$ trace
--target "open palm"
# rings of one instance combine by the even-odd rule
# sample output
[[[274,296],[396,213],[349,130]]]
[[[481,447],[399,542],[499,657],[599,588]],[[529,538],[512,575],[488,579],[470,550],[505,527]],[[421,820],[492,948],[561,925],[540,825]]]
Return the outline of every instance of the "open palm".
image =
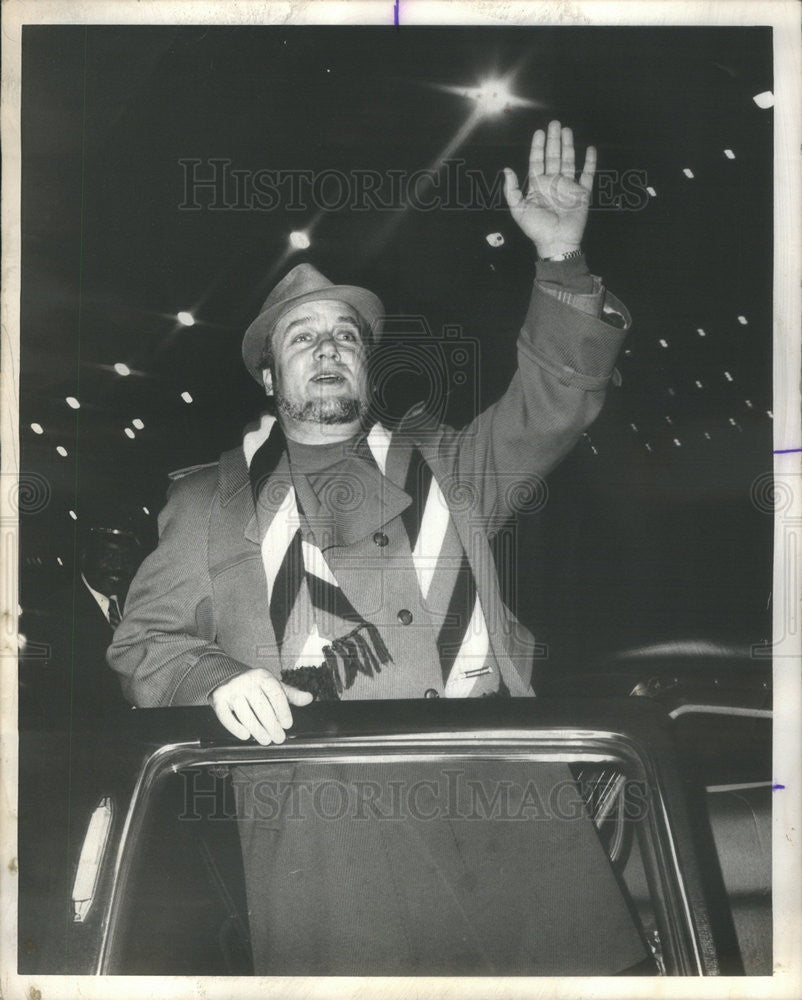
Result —
[[[533,240],[541,257],[555,256],[579,248],[586,224],[596,165],[596,148],[588,146],[581,176],[576,180],[575,156],[572,131],[555,120],[549,123],[547,135],[543,130],[536,130],[532,139],[525,195],[520,188],[515,174],[510,168],[505,168],[504,193],[513,218],[525,234]]]

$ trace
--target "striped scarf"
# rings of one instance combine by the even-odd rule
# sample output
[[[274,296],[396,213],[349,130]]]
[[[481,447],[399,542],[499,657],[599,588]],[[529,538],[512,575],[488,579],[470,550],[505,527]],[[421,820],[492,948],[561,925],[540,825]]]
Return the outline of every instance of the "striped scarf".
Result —
[[[289,630],[308,635],[294,667],[282,669],[282,678],[323,698],[335,698],[352,685],[358,672],[371,676],[393,661],[378,629],[354,608],[340,587],[321,549],[303,533],[304,512],[295,489],[290,485],[261,542],[271,622],[280,654]],[[437,647],[446,696],[462,697],[468,695],[477,677],[492,672],[489,637],[471,566],[456,532],[441,488],[419,449],[413,448],[403,488],[413,501],[400,515],[409,540],[415,572],[423,599],[437,592],[446,610],[437,637]],[[278,420],[264,417],[260,428],[244,443],[254,503],[288,447]],[[384,476],[390,441],[390,433],[377,422],[356,447],[363,460],[373,462]],[[346,634],[329,640],[319,635],[317,624],[303,619],[310,606],[354,626]],[[442,556],[446,550],[452,554],[444,566]]]

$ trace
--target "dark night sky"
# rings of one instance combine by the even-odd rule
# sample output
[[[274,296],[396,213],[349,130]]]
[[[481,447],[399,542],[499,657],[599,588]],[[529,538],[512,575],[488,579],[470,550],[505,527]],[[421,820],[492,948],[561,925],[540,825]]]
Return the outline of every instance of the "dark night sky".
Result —
[[[551,479],[549,503],[518,526],[518,592],[509,599],[546,642],[560,668],[633,644],[699,636],[758,642],[769,629],[771,517],[749,501],[752,481],[771,470],[772,111],[757,107],[752,96],[773,89],[770,28],[394,28],[46,27],[23,29],[21,472],[46,478],[52,495],[45,508],[23,517],[22,601],[30,603],[70,573],[74,525],[67,510],[161,508],[167,470],[216,459],[260,407],[260,394],[238,359],[242,333],[274,281],[300,260],[310,260],[332,279],[372,287],[391,313],[425,317],[436,339],[444,324],[459,327],[476,360],[477,380],[450,381],[446,417],[457,424],[500,395],[513,370],[515,337],[525,308],[534,254],[504,209],[480,206],[413,211],[332,209],[319,214],[309,250],[287,256],[288,234],[311,225],[315,208],[260,207],[228,190],[229,207],[210,205],[211,192],[199,193],[200,209],[186,211],[182,160],[224,159],[241,171],[412,171],[431,165],[470,113],[470,100],[428,85],[470,86],[517,67],[512,92],[536,104],[484,119],[454,154],[491,182],[503,165],[524,171],[531,132],[555,116],[574,127],[579,148],[595,142],[609,197],[594,204],[585,243],[592,268],[629,307],[635,320],[620,366],[625,381],[610,397],[600,420]],[[407,373],[389,384],[393,411],[432,391],[426,376]],[[184,329],[174,316],[192,309],[198,325]],[[146,425],[131,441],[123,433],[135,417]],[[115,375],[114,363],[125,362],[135,374]],[[503,233],[503,247],[487,244],[491,232]],[[69,394],[81,399],[78,412],[64,403]]]

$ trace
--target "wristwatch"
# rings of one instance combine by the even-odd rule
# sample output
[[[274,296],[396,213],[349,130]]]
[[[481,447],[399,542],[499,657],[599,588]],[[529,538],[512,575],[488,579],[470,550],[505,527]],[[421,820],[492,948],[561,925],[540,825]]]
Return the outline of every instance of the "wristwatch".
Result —
[[[565,261],[577,258],[585,252],[580,248],[549,257],[539,257],[539,261],[556,262]]]

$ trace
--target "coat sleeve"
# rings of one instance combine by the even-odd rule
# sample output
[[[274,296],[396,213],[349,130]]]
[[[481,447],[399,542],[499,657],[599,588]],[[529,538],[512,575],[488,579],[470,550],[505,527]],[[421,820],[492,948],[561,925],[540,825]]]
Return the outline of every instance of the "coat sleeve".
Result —
[[[445,429],[438,448],[443,466],[453,471],[448,486],[458,494],[471,491],[473,512],[481,517],[486,531],[496,530],[517,510],[537,509],[538,497],[544,494],[543,478],[569,451],[600,412],[610,380],[617,377],[613,366],[631,322],[627,308],[602,288],[600,280],[594,279],[601,291],[599,317],[572,304],[570,294],[559,295],[543,281],[535,280],[528,311],[517,343],[518,368],[504,396],[460,431]]]
[[[166,506],[159,516],[159,544],[141,565],[131,585],[125,604],[125,612],[107,654],[108,664],[120,674],[124,694],[138,707],[204,704],[215,687],[248,668],[224,653],[216,643],[216,629],[208,567],[208,530],[211,507],[214,502],[216,471],[206,470],[177,481],[171,485]]]

